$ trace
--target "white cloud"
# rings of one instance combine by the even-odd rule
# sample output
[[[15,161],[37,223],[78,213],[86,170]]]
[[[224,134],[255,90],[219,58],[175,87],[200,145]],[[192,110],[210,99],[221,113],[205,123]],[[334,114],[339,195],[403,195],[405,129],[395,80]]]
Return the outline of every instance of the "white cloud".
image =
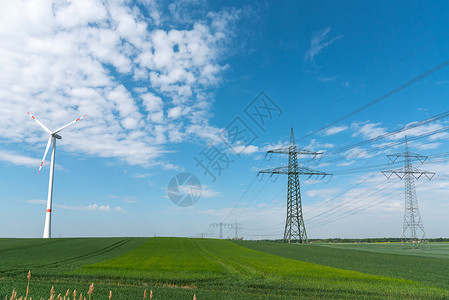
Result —
[[[252,145],[246,145],[248,146],[242,145],[238,145],[240,146],[236,146],[231,149],[233,153],[242,154],[251,154],[259,152],[259,147]]]
[[[420,150],[426,150],[435,149],[441,146],[441,143],[429,143],[425,144],[419,144],[414,146]]]
[[[126,203],[130,204],[138,202],[138,200],[135,196],[131,196],[127,195],[126,196],[112,195],[108,195],[108,197],[113,199],[117,199]]]
[[[201,191],[200,196],[202,198],[211,198],[220,197],[222,194],[220,192],[213,190],[210,186],[204,185],[197,185],[199,186],[191,185],[180,185],[178,186],[179,192],[180,194],[187,195],[191,194],[192,195],[197,195],[199,191]]]
[[[356,161],[353,160],[351,161],[339,163],[336,165],[339,166],[344,167],[353,165]]]
[[[124,211],[120,206],[112,207],[108,204],[109,205],[98,205],[94,203],[86,206],[82,205],[71,206],[67,205],[56,204],[52,205],[57,208],[67,209],[69,210],[90,211],[94,211],[109,212],[113,211],[124,212]],[[27,203],[43,205],[47,205],[47,201],[45,200],[26,200]]]
[[[41,161],[40,159],[37,159],[18,154],[14,152],[4,150],[0,150],[0,160],[8,162],[16,165],[20,165],[30,167],[35,167],[35,168],[40,165]]]
[[[315,150],[318,149],[324,148],[327,149],[332,148],[336,145],[329,143],[320,143],[315,140],[317,139],[312,139],[309,145],[306,146],[305,149],[312,150],[319,152],[325,152],[325,150]]]
[[[275,144],[269,144],[265,146],[260,149],[261,152],[266,152],[270,150],[273,150],[278,149],[283,147],[287,147],[289,144],[289,142],[283,141],[279,141]]]
[[[371,139],[383,134],[387,133],[386,129],[381,127],[380,128],[381,123],[351,123],[351,128],[354,132],[352,136],[353,137],[361,136],[366,139]]]
[[[433,141],[441,139],[447,139],[445,138],[449,137],[449,133],[447,132],[441,132],[430,136],[429,139],[431,141]]]
[[[370,152],[372,153],[366,152],[368,151],[364,149],[359,147],[355,147],[343,153],[344,157],[345,155],[348,161],[349,160],[356,158],[370,158],[375,156],[379,154],[380,153],[376,153]]]
[[[45,200],[31,199],[33,200],[28,200],[25,202],[33,204],[46,205],[47,203],[47,201]]]
[[[155,175],[151,173],[137,173],[133,176],[136,178],[145,178]]]
[[[313,198],[314,197],[325,198],[329,198],[332,196],[337,194],[338,193],[338,189],[316,189],[312,190],[308,190],[305,194],[309,197]]]
[[[202,190],[201,197],[204,198],[210,198],[219,197],[223,195],[219,192],[214,190],[209,186],[204,185],[202,186]]]
[[[342,132],[348,129],[348,126],[344,126],[345,125],[341,126],[337,126],[331,127],[325,130],[324,135],[327,136],[334,135],[338,133]]]
[[[441,123],[437,122],[432,122],[434,123],[430,123],[407,129],[397,134],[391,136],[390,138],[391,140],[404,139],[405,136],[419,136],[423,135],[428,134],[435,131],[443,129],[444,127]],[[449,135],[448,133],[443,131],[429,136],[429,141],[433,141],[447,137]],[[405,128],[410,127],[410,126],[415,124],[417,122],[413,122],[406,124]]]
[[[67,2],[56,2],[48,0],[6,1],[0,12],[1,23],[0,30],[0,101],[0,134],[3,142],[20,144],[21,149],[25,149],[26,143],[45,143],[45,135],[26,114],[27,110],[37,117],[52,130],[86,113],[87,118],[62,132],[64,138],[60,144],[66,150],[101,157],[116,158],[129,164],[147,166],[162,164],[161,159],[166,152],[167,143],[183,141],[190,138],[209,139],[210,133],[218,130],[209,125],[208,120],[211,101],[209,93],[220,81],[221,74],[228,67],[220,61],[230,41],[229,36],[241,14],[237,10],[233,15],[229,9],[204,15],[196,19],[189,19],[187,27],[177,23],[170,23],[159,9],[156,1],[149,1],[140,6],[124,1],[107,2],[94,0]],[[36,165],[34,160],[27,160],[19,154],[4,153],[3,157],[17,164]]]
[[[321,52],[325,47],[327,47],[333,43],[344,36],[341,35],[331,38],[326,41],[326,40],[331,29],[328,27],[314,34],[311,41],[311,45],[307,52],[306,53],[304,59],[306,61],[314,62],[315,58],[315,56]]]

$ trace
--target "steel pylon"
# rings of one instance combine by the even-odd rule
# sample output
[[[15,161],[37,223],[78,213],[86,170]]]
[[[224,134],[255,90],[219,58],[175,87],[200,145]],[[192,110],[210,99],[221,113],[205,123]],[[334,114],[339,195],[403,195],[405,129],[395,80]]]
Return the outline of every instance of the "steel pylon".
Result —
[[[273,150],[269,150],[266,154],[277,153],[289,155],[289,162],[288,166],[269,169],[259,171],[259,173],[282,174],[288,174],[287,208],[287,214],[284,235],[284,242],[288,242],[309,243],[308,239],[303,216],[299,176],[300,174],[312,176],[313,175],[323,176],[332,175],[323,172],[314,170],[304,167],[298,167],[298,154],[303,155],[312,155],[316,156],[322,153],[313,152],[306,150],[298,149],[295,143],[293,128],[291,128],[290,142],[289,146]]]
[[[233,224],[229,223],[225,223],[221,222],[219,223],[211,223],[210,226],[212,228],[219,228],[219,239],[223,239],[223,228],[232,228],[233,226]]]
[[[411,162],[411,158],[415,158],[422,163],[427,159],[427,156],[423,156],[418,154],[409,152],[407,137],[405,137],[405,142],[406,152],[392,155],[388,155],[389,159],[394,162],[400,157],[404,157],[404,162],[405,164],[403,168],[395,170],[386,170],[381,172],[389,179],[394,174],[398,176],[399,178],[404,180],[405,188],[405,206],[402,233],[402,237],[403,241],[402,244],[404,248],[418,248],[422,246],[427,247],[427,243],[426,236],[421,216],[419,210],[414,180],[420,178],[424,175],[427,179],[431,180],[435,173],[418,169],[413,167]]]

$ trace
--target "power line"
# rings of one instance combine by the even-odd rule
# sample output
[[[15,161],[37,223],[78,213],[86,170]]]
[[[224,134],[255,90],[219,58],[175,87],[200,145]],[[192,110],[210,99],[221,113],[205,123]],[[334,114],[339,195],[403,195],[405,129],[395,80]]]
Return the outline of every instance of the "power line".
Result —
[[[361,193],[357,195],[352,197],[354,201],[358,201],[366,199],[378,192],[377,188],[383,185],[384,185],[382,189],[384,189],[387,187],[394,185],[394,182],[390,182],[385,186],[385,182],[382,182]],[[346,209],[345,206],[336,206],[332,208],[318,214],[314,216],[309,220],[308,219],[309,224],[312,223],[319,221],[324,218],[326,218]],[[359,197],[359,196],[364,196],[360,198]]]
[[[299,138],[298,140],[301,140],[311,136],[340,122],[368,108],[378,103],[399,92],[417,82],[424,78],[445,67],[449,64],[449,60],[447,60],[414,78],[406,82],[398,87],[375,99],[362,106],[326,125]]]
[[[360,212],[365,211],[365,210],[387,201],[401,195],[402,193],[403,192],[399,192],[383,200],[379,201],[377,201],[386,195],[382,195],[378,197],[374,200],[367,203],[365,203],[357,207],[344,212],[329,219],[321,221],[320,223],[311,225],[310,228],[312,229],[324,226],[325,225],[342,219],[346,217],[346,216],[350,216]],[[422,183],[417,186],[424,184]]]
[[[362,84],[352,90],[352,93],[356,93],[357,91],[373,82],[380,77],[389,71],[393,69],[408,59],[414,56],[418,53],[418,51],[425,48],[441,38],[448,35],[449,31],[449,29],[442,34],[432,39],[431,40],[420,47],[419,47],[408,55],[402,58],[395,63],[371,78],[366,81]],[[314,116],[319,115],[323,112],[329,109],[346,98],[347,98],[347,96],[343,96],[329,105],[328,105],[318,113],[314,114]],[[305,121],[307,121],[313,118],[311,116],[310,118]]]
[[[365,182],[369,179],[373,177],[374,176],[368,176],[368,177],[356,184],[345,190],[336,196],[329,200],[323,201],[318,204],[311,209],[307,211],[309,215],[312,211],[313,211],[324,205],[329,204],[329,202],[334,201],[360,185]]]
[[[320,158],[323,158],[344,152],[345,152],[354,148],[368,144],[385,138],[399,134],[408,130],[413,129],[426,124],[445,118],[449,116],[449,110],[444,112],[436,115],[421,121],[412,123],[401,128],[397,130],[383,134],[367,140],[362,141],[358,143],[351,145],[342,147],[323,154]]]
[[[402,194],[402,192],[400,192],[386,199],[379,201],[378,200],[380,197],[375,201],[372,201],[359,206],[351,210],[349,210],[335,217],[310,226],[311,229],[315,229],[342,219],[352,215],[357,214],[370,208],[378,205],[396,197]]]
[[[365,150],[358,154],[361,155],[367,155],[367,154],[381,150],[387,149],[393,147],[403,144],[405,142],[402,140],[392,142],[369,149]],[[421,134],[408,139],[411,141],[413,141],[421,139],[439,133],[449,130],[449,126],[446,126],[441,128],[427,132]],[[322,163],[333,163],[339,161],[341,161],[347,159],[347,157],[337,157],[332,159],[326,160]],[[379,154],[374,154],[377,155]]]

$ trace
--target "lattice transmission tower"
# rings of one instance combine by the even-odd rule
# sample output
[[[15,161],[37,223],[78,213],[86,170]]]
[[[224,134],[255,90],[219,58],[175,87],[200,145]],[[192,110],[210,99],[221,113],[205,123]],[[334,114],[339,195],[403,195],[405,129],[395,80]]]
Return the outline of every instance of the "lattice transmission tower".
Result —
[[[284,242],[290,242],[308,243],[307,235],[303,217],[301,198],[299,175],[309,175],[309,177],[315,175],[323,176],[332,175],[323,172],[310,169],[306,167],[302,167],[298,166],[298,155],[312,155],[316,156],[323,153],[319,153],[301,149],[296,146],[294,137],[293,128],[291,128],[290,142],[289,146],[282,147],[277,149],[267,151],[267,155],[272,153],[289,154],[289,161],[288,166],[286,166],[270,169],[262,170],[258,173],[283,174],[288,174],[287,213],[284,235]]]
[[[405,137],[405,144],[406,150],[405,152],[386,156],[394,163],[399,157],[403,157],[405,162],[404,167],[400,169],[381,171],[389,180],[394,173],[400,180],[404,179],[405,187],[405,207],[403,225],[402,229],[403,247],[412,248],[418,248],[422,245],[427,246],[426,236],[418,205],[414,180],[416,179],[420,179],[423,175],[430,180],[432,179],[435,173],[418,169],[412,166],[411,159],[415,158],[422,164],[429,157],[409,152],[407,137]]]
[[[223,228],[233,228],[233,224],[229,223],[225,223],[222,222],[218,223],[211,223],[210,226],[212,228],[219,228],[219,239],[223,239]]]
[[[239,230],[242,230],[243,228],[241,223],[237,223],[237,220],[236,222],[232,224],[232,228],[235,232],[234,240],[238,240],[238,234]]]

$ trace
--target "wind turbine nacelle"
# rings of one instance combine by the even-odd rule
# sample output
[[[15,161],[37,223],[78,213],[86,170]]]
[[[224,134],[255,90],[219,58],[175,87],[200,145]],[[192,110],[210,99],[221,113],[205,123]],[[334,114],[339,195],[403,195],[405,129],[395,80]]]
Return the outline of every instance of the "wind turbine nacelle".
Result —
[[[57,134],[53,134],[54,137],[58,139],[62,139],[62,137],[61,136]]]

